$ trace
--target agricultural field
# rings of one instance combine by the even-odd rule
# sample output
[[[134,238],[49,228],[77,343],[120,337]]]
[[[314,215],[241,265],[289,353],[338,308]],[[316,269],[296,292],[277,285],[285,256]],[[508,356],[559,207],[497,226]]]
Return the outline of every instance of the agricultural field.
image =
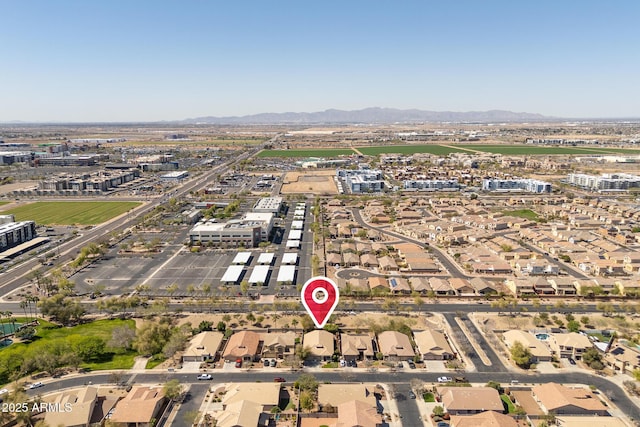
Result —
[[[316,149],[304,149],[282,150],[264,150],[259,153],[258,157],[268,158],[266,157],[292,158],[306,158],[310,157],[329,158],[337,157],[343,155],[352,155],[356,153],[351,149],[320,148]]]
[[[13,214],[17,221],[31,220],[35,221],[37,225],[94,225],[102,223],[110,219],[127,212],[141,204],[140,202],[106,202],[83,201],[79,202],[36,202],[23,205],[7,210],[0,210],[0,214]]]
[[[427,153],[437,155],[445,155],[456,152],[467,152],[462,148],[458,149],[457,146],[448,146],[433,144],[423,144],[419,145],[399,145],[379,146],[357,147],[357,150],[364,155],[368,155],[373,156],[383,154],[392,154],[390,153],[408,155],[418,153]]]

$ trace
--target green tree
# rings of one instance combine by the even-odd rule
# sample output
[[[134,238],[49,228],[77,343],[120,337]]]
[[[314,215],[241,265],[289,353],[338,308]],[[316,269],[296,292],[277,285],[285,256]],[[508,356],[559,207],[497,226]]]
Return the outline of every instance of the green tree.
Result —
[[[575,320],[572,320],[567,323],[567,328],[569,331],[570,332],[578,332],[580,329],[580,324],[579,322]]]
[[[301,391],[299,400],[300,406],[301,409],[307,412],[309,412],[313,409],[315,404],[313,395],[310,391],[306,390],[302,390],[304,391]]]
[[[297,379],[294,384],[294,388],[297,388],[301,390],[313,392],[317,390],[319,384],[316,378],[311,374],[301,374]]]
[[[72,341],[72,350],[81,360],[86,362],[100,358],[105,352],[106,344],[102,338],[95,336],[79,336],[77,337],[69,337]]]
[[[532,360],[532,355],[531,351],[527,348],[519,341],[515,341],[510,350],[510,352],[512,359],[519,367],[523,368],[528,369],[531,364]]]
[[[444,416],[445,412],[444,408],[442,406],[438,405],[433,408],[432,413],[436,416],[440,417]]]
[[[582,361],[591,368],[595,370],[600,370],[604,369],[604,365],[602,361],[602,356],[600,352],[595,348],[591,347],[584,352],[582,356]]]
[[[139,353],[143,355],[150,355],[159,353],[171,336],[171,327],[165,323],[148,322],[142,325],[138,331],[135,343],[135,346]]]
[[[183,391],[183,387],[177,379],[172,379],[164,384],[163,389],[165,396],[169,399],[174,401],[178,399],[181,395]]]

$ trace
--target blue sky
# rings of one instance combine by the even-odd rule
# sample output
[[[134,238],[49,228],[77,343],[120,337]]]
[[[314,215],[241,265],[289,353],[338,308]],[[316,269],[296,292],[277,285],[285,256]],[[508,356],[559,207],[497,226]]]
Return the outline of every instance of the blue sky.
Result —
[[[640,117],[640,33],[637,29],[640,2],[634,1],[412,1],[315,1],[99,1],[3,1],[0,29],[0,121],[148,121],[292,111],[296,112],[381,107],[458,111],[501,109],[565,117]]]

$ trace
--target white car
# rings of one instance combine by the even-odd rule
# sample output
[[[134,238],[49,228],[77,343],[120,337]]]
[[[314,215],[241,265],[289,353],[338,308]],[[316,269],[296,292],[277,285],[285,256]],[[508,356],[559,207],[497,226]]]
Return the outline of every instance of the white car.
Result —
[[[29,387],[29,389],[34,389],[39,388],[44,386],[44,383],[40,382],[38,382],[31,384]]]
[[[212,375],[208,374],[201,374],[196,378],[199,380],[212,380]]]
[[[452,378],[451,377],[441,376],[443,377],[438,377],[437,380],[440,383],[445,383],[452,382]]]

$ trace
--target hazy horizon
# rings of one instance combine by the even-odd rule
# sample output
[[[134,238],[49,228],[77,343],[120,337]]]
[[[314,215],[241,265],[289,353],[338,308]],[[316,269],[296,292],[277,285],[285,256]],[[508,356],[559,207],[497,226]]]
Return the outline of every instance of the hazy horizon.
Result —
[[[637,82],[639,35],[635,30],[640,4],[626,0],[609,6],[593,1],[575,3],[489,1],[374,3],[361,1],[309,3],[289,2],[171,2],[167,1],[53,2],[38,0],[31,2],[10,2],[3,11],[3,57],[0,123],[124,123],[174,121],[207,116],[226,117],[289,112],[318,112],[330,109],[351,111],[374,107],[459,112],[501,110],[572,119],[624,119],[640,117],[640,86]]]

